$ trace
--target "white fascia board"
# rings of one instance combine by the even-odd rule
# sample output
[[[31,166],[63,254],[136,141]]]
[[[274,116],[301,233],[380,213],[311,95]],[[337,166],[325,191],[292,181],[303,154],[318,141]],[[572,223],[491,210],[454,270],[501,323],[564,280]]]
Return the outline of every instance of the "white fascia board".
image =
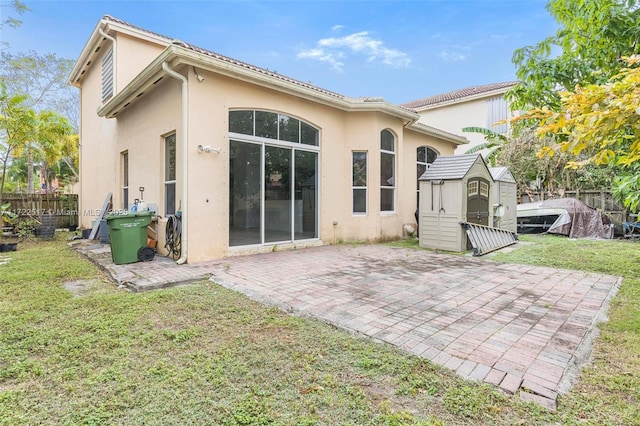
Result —
[[[419,123],[412,123],[407,126],[407,128],[413,131],[431,136],[453,143],[457,145],[462,145],[470,143],[465,137],[454,134],[440,129]]]
[[[109,20],[101,19],[94,29],[90,37],[83,48],[66,82],[66,84],[78,87],[81,85],[76,82],[82,70],[87,67],[87,63],[94,54],[96,49],[103,44],[104,40],[99,31],[100,27],[108,35],[111,29],[118,33],[126,34],[136,38],[165,46],[169,44],[168,40],[162,37],[147,33]]]

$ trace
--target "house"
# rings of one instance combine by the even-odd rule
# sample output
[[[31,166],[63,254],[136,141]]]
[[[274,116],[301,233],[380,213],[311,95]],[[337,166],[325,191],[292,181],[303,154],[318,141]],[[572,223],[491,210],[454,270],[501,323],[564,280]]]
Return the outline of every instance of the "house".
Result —
[[[80,88],[81,116],[80,147],[80,194],[81,226],[90,226],[108,193],[112,193],[114,209],[129,209],[143,187],[145,203],[158,206],[158,249],[163,247],[163,230],[168,216],[182,214],[182,255],[178,263],[202,261],[280,248],[350,241],[369,241],[401,238],[405,224],[415,224],[414,214],[417,208],[417,178],[437,155],[450,155],[467,139],[419,122],[420,117],[415,111],[375,98],[352,98],[143,29],[107,15],[98,22],[75,65],[67,82]]]
[[[494,125],[499,121],[507,119],[512,116],[508,101],[504,97],[505,93],[519,82],[509,81],[507,82],[495,83],[475,86],[436,95],[406,103],[401,106],[417,111],[420,115],[419,122],[465,137],[469,140],[469,144],[457,148],[454,154],[463,154],[472,148],[485,142],[483,134],[461,131],[466,127],[479,127],[492,130],[497,133],[505,133],[508,128],[507,124]]]

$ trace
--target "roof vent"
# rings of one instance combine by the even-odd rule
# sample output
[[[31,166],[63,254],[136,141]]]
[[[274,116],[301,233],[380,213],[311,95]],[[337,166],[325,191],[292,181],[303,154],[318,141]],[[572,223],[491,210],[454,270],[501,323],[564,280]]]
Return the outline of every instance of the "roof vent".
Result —
[[[171,44],[183,47],[187,47],[186,43],[178,39],[173,39],[171,43]]]

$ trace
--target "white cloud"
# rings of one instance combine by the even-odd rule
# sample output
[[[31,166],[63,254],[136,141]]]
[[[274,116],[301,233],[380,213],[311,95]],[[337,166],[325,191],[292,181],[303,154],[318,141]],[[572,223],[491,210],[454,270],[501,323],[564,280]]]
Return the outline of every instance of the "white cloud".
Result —
[[[342,25],[335,25],[330,29],[334,32],[338,32],[344,28],[344,26]]]
[[[339,60],[340,55],[328,52],[322,49],[314,48],[315,49],[310,49],[299,52],[297,56],[304,59],[310,59],[328,63],[331,67],[333,69],[340,72],[343,70],[344,63]]]
[[[374,62],[378,61],[384,64],[398,68],[407,67],[411,63],[411,59],[404,52],[386,47],[382,41],[374,39],[370,36],[368,32],[364,31],[341,37],[332,37],[319,40],[314,48],[303,50],[298,54],[298,58],[312,59],[317,60],[331,64],[332,68],[338,71],[342,71],[345,63],[340,60],[346,58],[348,53],[367,57],[367,62]]]
[[[448,52],[442,51],[439,55],[442,59],[446,61],[450,61],[454,62],[467,60],[469,56],[470,55],[462,53],[458,52]]]

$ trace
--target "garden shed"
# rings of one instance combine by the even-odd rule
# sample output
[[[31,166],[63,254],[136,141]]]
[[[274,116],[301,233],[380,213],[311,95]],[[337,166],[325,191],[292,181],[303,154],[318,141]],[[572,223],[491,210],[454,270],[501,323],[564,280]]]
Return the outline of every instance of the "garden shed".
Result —
[[[494,181],[493,192],[493,200],[494,214],[493,227],[510,231],[516,233],[517,231],[517,185],[515,180],[508,167],[491,167],[489,170]]]
[[[420,246],[428,248],[460,252],[467,250],[468,246],[467,234],[459,223],[464,222],[473,223],[488,226],[493,223],[492,193],[493,185],[493,178],[484,160],[480,154],[469,154],[456,156],[440,156],[435,160],[420,178],[419,211],[419,238]]]

